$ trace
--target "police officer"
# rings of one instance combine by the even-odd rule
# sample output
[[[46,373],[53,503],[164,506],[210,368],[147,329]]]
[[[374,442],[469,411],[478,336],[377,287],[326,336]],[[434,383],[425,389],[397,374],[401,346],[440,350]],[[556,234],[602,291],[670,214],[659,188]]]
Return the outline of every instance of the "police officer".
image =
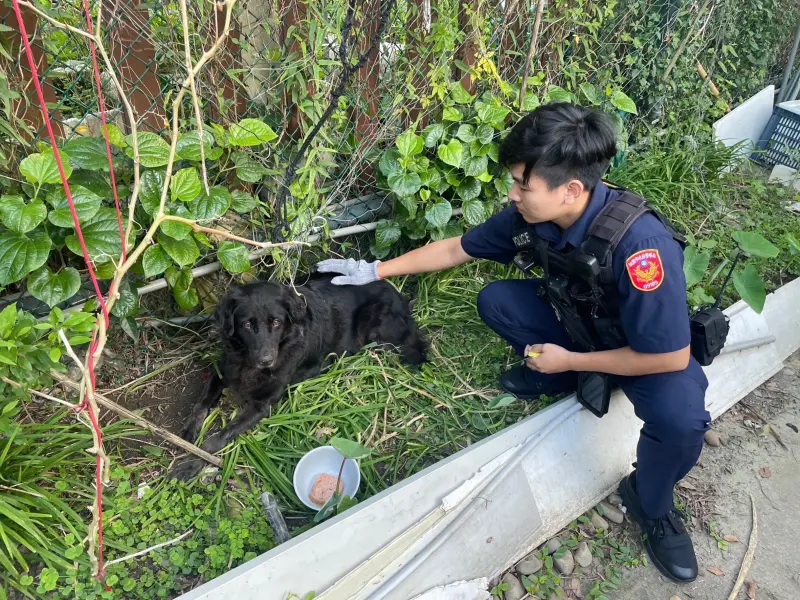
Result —
[[[702,369],[690,354],[690,332],[682,249],[661,221],[650,212],[638,218],[620,240],[612,256],[619,317],[627,345],[614,349],[585,352],[569,336],[548,302],[539,295],[542,279],[501,280],[489,284],[477,295],[479,317],[523,357],[530,351],[540,354],[501,376],[500,387],[524,400],[576,390],[577,372],[609,373],[634,405],[636,415],[644,422],[638,443],[636,469],[620,483],[619,490],[629,513],[646,535],[646,547],[654,565],[674,582],[693,582],[698,572],[694,548],[681,518],[673,506],[673,487],[696,464],[710,419],[704,401],[707,382]],[[387,261],[326,260],[319,264],[319,271],[340,273],[333,283],[362,285],[382,278],[443,270],[477,259],[489,259],[508,265],[518,251],[513,240],[520,223],[552,250],[568,253],[582,244],[589,227],[605,205],[621,193],[600,181],[616,151],[616,133],[608,118],[600,112],[562,102],[540,106],[517,123],[500,145],[500,162],[509,168],[514,182],[509,193],[510,206],[460,237],[441,240]]]

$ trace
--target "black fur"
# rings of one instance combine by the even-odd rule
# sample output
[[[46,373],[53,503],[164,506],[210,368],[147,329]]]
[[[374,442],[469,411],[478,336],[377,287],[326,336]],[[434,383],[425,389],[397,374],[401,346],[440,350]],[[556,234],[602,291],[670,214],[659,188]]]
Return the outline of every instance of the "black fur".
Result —
[[[412,317],[407,300],[388,283],[381,281],[362,286],[335,286],[327,275],[315,275],[296,290],[288,286],[261,282],[231,289],[219,302],[214,315],[223,346],[220,364],[221,379],[212,372],[201,400],[195,404],[182,434],[183,439],[194,441],[210,409],[218,402],[224,388],[228,388],[241,409],[229,425],[207,440],[201,448],[213,453],[221,449],[237,436],[251,428],[268,414],[270,407],[285,395],[288,387],[318,374],[334,355],[354,354],[369,342],[398,349],[403,360],[411,365],[425,361],[426,346]],[[185,480],[197,473],[203,466],[201,459],[190,459],[176,465],[171,475]]]

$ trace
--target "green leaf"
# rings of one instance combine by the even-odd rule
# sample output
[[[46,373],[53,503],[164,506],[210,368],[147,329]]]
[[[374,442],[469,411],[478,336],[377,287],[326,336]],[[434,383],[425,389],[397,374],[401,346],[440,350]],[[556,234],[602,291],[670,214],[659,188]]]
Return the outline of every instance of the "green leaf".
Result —
[[[611,97],[611,104],[616,108],[624,112],[638,115],[636,106],[633,100],[623,92],[620,90],[615,90]]]
[[[202,192],[202,185],[196,169],[192,167],[179,170],[172,178],[170,185],[172,199],[188,202],[196,198]]]
[[[397,137],[396,144],[401,156],[407,157],[416,155],[422,152],[424,145],[423,139],[411,130],[406,130]]]
[[[199,257],[199,250],[195,242],[191,236],[178,240],[162,234],[158,234],[158,242],[170,257],[181,267],[193,264]]]
[[[401,237],[401,230],[398,224],[393,221],[386,220],[382,220],[377,224],[376,231],[376,243],[379,248],[387,248],[396,242]]]
[[[733,279],[734,286],[740,296],[755,312],[760,313],[763,309],[766,297],[766,292],[764,283],[755,266],[751,264],[747,264],[743,269],[737,269],[734,274]]]
[[[478,225],[484,222],[488,216],[484,204],[477,199],[471,199],[463,203],[462,209],[465,220],[471,225]]]
[[[56,161],[52,151],[48,149],[42,153],[32,154],[28,156],[20,162],[19,170],[29,183],[34,184],[54,184],[61,183],[61,179]],[[69,156],[61,150],[60,154],[65,174],[68,180],[72,173],[72,167],[69,161]]]
[[[468,124],[461,124],[457,130],[456,137],[462,141],[468,144],[474,141],[476,137],[473,126]],[[482,126],[486,127],[485,125]]]
[[[42,201],[37,199],[26,204],[21,196],[13,195],[0,197],[0,219],[6,227],[18,233],[26,233],[33,230],[44,220],[47,215],[47,209]]]
[[[463,145],[456,139],[452,139],[449,143],[440,145],[437,150],[437,156],[446,164],[458,168],[461,164],[463,153]]]
[[[189,206],[189,210],[196,220],[210,220],[218,218],[226,212],[230,206],[231,202],[231,193],[226,189],[219,186],[214,186],[209,191],[209,195],[202,191]]]
[[[508,393],[504,393],[499,395],[495,397],[488,403],[487,408],[491,409],[506,406],[513,403],[518,399],[513,395]]]
[[[180,308],[187,310],[194,308],[199,302],[199,298],[196,290],[192,287],[185,288],[179,287],[175,287],[173,290],[173,297]]]
[[[778,248],[766,239],[760,234],[756,232],[734,231],[731,235],[744,252],[751,255],[766,258],[774,258],[778,256],[779,252]]]
[[[476,104],[476,109],[480,120],[484,123],[489,124],[496,128],[502,128],[505,119],[510,111],[508,108],[496,106],[478,101]]]
[[[513,184],[513,177],[507,169],[504,169],[502,175],[499,177],[494,179],[493,183],[497,191],[501,197],[506,197],[510,191]]]
[[[119,289],[119,297],[112,307],[111,313],[120,318],[131,317],[135,315],[138,309],[138,294],[135,288],[127,277],[121,283]]]
[[[396,149],[389,149],[382,153],[379,162],[379,169],[383,175],[387,177],[394,173],[399,173],[404,171],[399,162],[400,154]]]
[[[61,350],[58,348],[51,348],[48,354],[51,361],[51,362],[55,363],[59,362],[61,355]]]
[[[42,266],[47,259],[51,246],[51,241],[46,232],[35,232],[27,235],[14,232],[5,232],[0,237],[0,285],[5,285],[20,280],[26,275]]]
[[[137,134],[140,165],[146,168],[151,168],[162,167],[168,164],[170,149],[169,144],[160,136],[151,132],[143,132]],[[132,145],[132,136],[128,135],[125,139],[129,146],[126,150],[126,155],[133,160],[134,156]]]
[[[449,121],[456,122],[461,120],[462,116],[461,112],[457,109],[453,107],[444,107],[443,112],[443,121]]]
[[[102,208],[91,218],[81,224],[84,239],[91,260],[98,262],[104,262],[110,258],[118,260],[121,253],[121,242],[116,210],[109,208]],[[82,256],[81,248],[77,236],[73,234],[66,237],[66,244],[69,249],[78,256]],[[125,225],[123,221],[123,230]]]
[[[148,247],[143,254],[142,261],[142,266],[145,277],[152,277],[163,273],[172,263],[171,259],[159,244],[155,244]]]
[[[73,186],[71,190],[74,207],[81,225],[94,217],[102,206],[102,198],[93,192],[81,186]],[[56,188],[47,194],[47,200],[53,208],[48,215],[48,220],[58,227],[73,229],[74,225],[69,205],[63,188]]]
[[[160,226],[160,230],[166,235],[177,240],[182,240],[189,236],[192,231],[191,225],[175,221],[164,221]],[[191,219],[192,215],[183,203],[176,206],[170,207],[169,214]]]
[[[76,137],[71,140],[64,146],[64,150],[69,154],[70,161],[75,168],[84,169],[92,171],[109,171],[107,151],[104,140],[96,137]]]
[[[419,175],[415,173],[409,173],[401,172],[389,175],[388,182],[393,193],[399,196],[409,196],[417,193],[422,185],[421,179]]]
[[[107,173],[96,171],[89,171],[80,169],[74,172],[69,179],[70,187],[74,195],[74,190],[75,186],[81,186],[89,190],[102,198],[112,198],[113,194],[110,183],[110,179]],[[62,192],[63,194],[63,186],[59,186]],[[53,191],[52,189],[48,194],[48,197]]]
[[[686,280],[687,289],[690,288],[701,281],[708,267],[710,260],[710,253],[698,250],[695,246],[689,246],[684,253],[684,262],[683,269]]]
[[[139,199],[143,208],[148,215],[152,216],[156,213],[159,206],[165,181],[165,171],[161,170],[145,170],[141,176],[141,183]]]
[[[468,201],[479,196],[482,190],[481,182],[476,179],[469,177],[459,184],[456,190],[457,195],[464,201]]]
[[[470,104],[474,100],[474,96],[470,95],[459,81],[455,83],[451,86],[450,92],[450,96],[456,104]]]
[[[118,147],[123,148],[127,147],[127,144],[125,140],[125,136],[117,126],[112,123],[107,125],[108,138],[110,143]]]
[[[33,297],[47,304],[51,308],[60,303],[67,300],[76,294],[80,287],[80,276],[76,268],[68,267],[56,274],[53,273],[45,266],[31,274],[27,281],[27,288]]]
[[[423,130],[422,134],[425,146],[429,148],[435,147],[440,139],[444,136],[446,129],[445,125],[440,123],[436,123],[429,125]]]
[[[232,199],[231,204],[231,208],[237,212],[242,213],[249,213],[253,211],[258,204],[257,200],[253,195],[241,190],[235,190],[231,192]]]
[[[17,315],[16,302],[13,302],[4,308],[0,313],[0,338],[6,338],[16,323],[18,314]]]
[[[531,111],[538,107],[540,104],[539,98],[535,94],[530,91],[527,91],[523,100],[523,105],[522,110],[527,111]]]
[[[398,199],[399,204],[406,210],[408,218],[412,219],[416,216],[417,208],[417,200],[416,196],[399,196]],[[430,191],[423,188],[420,192],[420,197],[424,200],[428,200],[424,196],[430,196]]]
[[[329,444],[337,450],[347,459],[351,459],[355,460],[369,456],[372,452],[372,450],[363,445],[353,441],[338,437],[334,437],[329,440]]]
[[[278,136],[270,127],[260,120],[251,118],[242,119],[238,124],[231,125],[228,132],[228,139],[231,144],[235,146],[258,146],[275,140]]]
[[[800,254],[800,244],[794,235],[790,233],[785,233],[785,239],[789,247],[789,251],[791,255],[795,255]]]
[[[556,85],[550,85],[547,90],[545,96],[548,101],[555,102],[572,102],[574,99],[573,95],[568,91]]]
[[[602,96],[599,90],[592,84],[588,82],[585,82],[580,85],[580,91],[582,94],[592,105],[597,106],[602,103]]]
[[[464,168],[464,173],[469,177],[477,177],[487,172],[488,164],[488,157],[484,155],[483,156],[471,157],[467,159]]]
[[[261,181],[267,173],[267,169],[263,165],[248,154],[244,152],[234,152],[231,157],[236,167],[237,178],[242,181],[250,183],[257,183]]]
[[[475,133],[475,138],[483,145],[491,143],[494,137],[494,130],[491,126],[484,124],[479,125]]]
[[[426,209],[425,216],[426,219],[431,226],[438,229],[444,228],[448,223],[452,215],[452,205],[446,200],[442,200],[430,206]]]
[[[200,136],[197,130],[180,135],[176,147],[176,152],[179,157],[185,160],[196,161],[201,161],[201,147]],[[215,160],[221,155],[221,149],[212,149],[213,136],[207,132],[203,133],[203,149],[206,159]],[[219,154],[213,150],[218,150]]]
[[[244,245],[228,240],[224,240],[219,246],[217,257],[224,268],[231,273],[241,273],[250,270],[251,266],[247,250]]]

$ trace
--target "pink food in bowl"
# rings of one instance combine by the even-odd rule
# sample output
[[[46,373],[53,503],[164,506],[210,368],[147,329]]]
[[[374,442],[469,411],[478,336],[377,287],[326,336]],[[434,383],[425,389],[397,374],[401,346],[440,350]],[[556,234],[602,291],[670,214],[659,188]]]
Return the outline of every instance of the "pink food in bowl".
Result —
[[[309,500],[313,503],[321,507],[331,498],[336,488],[337,477],[326,473],[322,473],[317,476],[312,486],[309,496]],[[340,494],[343,490],[343,483],[339,480],[338,490]]]

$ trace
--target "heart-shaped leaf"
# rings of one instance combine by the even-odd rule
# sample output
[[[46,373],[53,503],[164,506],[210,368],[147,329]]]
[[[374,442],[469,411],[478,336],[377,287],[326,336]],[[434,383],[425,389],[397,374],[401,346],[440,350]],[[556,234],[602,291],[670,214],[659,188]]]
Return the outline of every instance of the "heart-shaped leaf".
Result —
[[[228,139],[231,144],[235,146],[258,146],[272,141],[278,137],[276,133],[267,125],[258,119],[250,118],[242,119],[238,124],[231,125],[228,132]]]
[[[119,297],[112,307],[111,313],[120,318],[131,317],[135,315],[138,309],[138,294],[136,288],[131,283],[129,279],[125,278],[121,283],[119,289]]]
[[[187,224],[175,221],[163,221],[159,229],[166,235],[177,240],[182,240],[189,236],[192,231],[192,227]],[[185,218],[191,219],[192,215],[183,203],[176,206],[171,206],[168,212],[169,214]]]
[[[109,171],[107,151],[104,140],[100,138],[92,137],[79,137],[71,139],[64,147],[64,150],[68,153],[70,161],[76,168],[94,171]]]
[[[0,219],[6,227],[18,233],[26,233],[33,230],[44,220],[47,215],[47,209],[42,201],[37,199],[27,204],[21,196],[13,195],[0,197]]]
[[[767,258],[774,258],[778,256],[779,252],[778,248],[766,239],[760,234],[756,232],[734,231],[731,235],[745,253],[755,256]]]
[[[118,147],[123,148],[127,147],[127,143],[125,140],[125,136],[119,128],[112,123],[107,125],[108,138],[110,143]]]
[[[156,244],[148,247],[143,254],[142,261],[142,266],[145,277],[152,277],[162,273],[173,263],[161,245]]]
[[[410,196],[416,194],[422,186],[422,182],[420,176],[415,173],[397,172],[389,175],[387,179],[391,189],[397,196]]]
[[[485,207],[483,203],[477,199],[470,199],[472,200],[465,201],[462,206],[463,215],[466,221],[471,225],[478,225],[484,222],[488,215]]]
[[[611,102],[614,107],[624,112],[638,115],[636,106],[633,100],[623,92],[620,90],[615,90],[612,95]]]
[[[109,208],[101,208],[92,218],[81,224],[81,228],[90,259],[99,263],[111,259],[118,260],[121,253],[121,242],[116,210]],[[72,234],[66,237],[66,244],[69,249],[78,256],[82,256],[81,247],[76,235]],[[123,230],[126,225],[123,220]]]
[[[170,257],[181,267],[193,264],[199,257],[199,250],[195,242],[191,236],[179,240],[159,233],[158,238],[158,242]]]
[[[444,228],[448,223],[452,215],[452,205],[446,200],[442,200],[430,206],[426,209],[425,216],[426,219],[431,226],[438,229]]]
[[[453,107],[445,107],[443,110],[443,121],[449,121],[456,122],[461,120],[462,116],[461,112],[457,109]]]
[[[94,217],[102,206],[102,198],[93,192],[81,186],[70,187],[75,210],[81,225]],[[57,188],[48,193],[47,200],[52,208],[47,217],[50,222],[59,227],[73,229],[74,224],[66,196],[63,188]]]
[[[8,231],[0,235],[0,285],[5,285],[20,280],[26,275],[42,266],[47,259],[51,246],[50,237],[43,231],[24,234]]]
[[[423,130],[422,135],[426,147],[429,148],[435,147],[440,139],[442,138],[445,133],[446,129],[445,125],[440,123],[435,123],[430,125],[429,125]]]
[[[141,176],[141,184],[139,198],[143,208],[148,215],[153,216],[156,212],[160,204],[161,197],[165,182],[165,171],[161,170],[145,170]]]
[[[583,82],[580,86],[580,91],[582,94],[592,105],[597,106],[602,103],[602,98],[601,94],[596,87],[592,84],[588,82]]]
[[[401,155],[405,157],[414,156],[422,152],[424,145],[423,139],[410,130],[406,130],[396,138],[396,145]]]
[[[452,139],[446,144],[440,145],[437,150],[437,156],[446,164],[457,168],[461,165],[463,153],[463,147],[461,142],[456,139]]]
[[[54,184],[61,183],[61,179],[57,164],[54,156],[52,150],[47,150],[43,152],[29,155],[20,162],[19,170],[29,183],[34,184]],[[72,173],[72,167],[69,161],[69,155],[65,152],[61,150],[60,155],[65,175],[68,180]]]
[[[27,281],[27,288],[33,297],[43,302],[52,308],[58,304],[67,300],[76,294],[80,287],[80,276],[76,268],[68,267],[56,274],[52,273],[47,267],[43,267],[30,275]]]
[[[247,250],[244,245],[228,240],[224,240],[219,246],[217,257],[224,268],[231,273],[241,273],[249,270],[251,266]]]
[[[505,119],[510,111],[508,108],[498,106],[491,104],[480,102],[476,102],[476,111],[481,122],[492,126],[497,129],[503,129]]]
[[[461,124],[457,130],[456,137],[463,142],[468,144],[476,140],[476,137],[473,126],[468,124]]]
[[[491,126],[484,124],[479,125],[475,133],[475,137],[477,141],[484,145],[491,143],[493,139],[495,134],[494,130]]]
[[[372,453],[371,449],[363,445],[353,441],[339,437],[334,437],[329,440],[329,444],[341,453],[344,458],[356,460],[368,456]]]
[[[110,179],[107,173],[79,169],[73,172],[69,180],[71,190],[76,186],[81,186],[89,190],[102,198],[111,198],[113,194],[110,183]],[[61,186],[61,191],[63,194],[63,186]],[[48,194],[52,193],[52,189]]]
[[[476,198],[480,195],[482,188],[481,184],[477,179],[468,177],[462,182],[458,186],[456,190],[457,195],[464,201],[467,201]]]
[[[503,198],[507,196],[513,184],[513,177],[507,169],[504,169],[501,175],[493,180],[493,184],[499,195]]]
[[[766,292],[764,283],[755,266],[751,264],[747,264],[743,269],[734,272],[733,280],[734,286],[742,299],[757,313],[761,313],[763,309],[766,297]]]
[[[196,220],[210,220],[218,218],[226,212],[230,206],[231,202],[231,193],[226,189],[219,186],[215,186],[210,189],[207,195],[204,190],[190,203],[189,210]]]
[[[464,166],[464,174],[471,177],[477,177],[482,175],[487,172],[488,164],[488,157],[485,155],[481,156],[473,157],[468,158]]]
[[[379,162],[379,169],[384,176],[388,177],[392,174],[404,171],[399,162],[400,154],[396,149],[389,149],[382,153]]]
[[[164,166],[168,164],[170,149],[169,144],[160,136],[151,132],[143,132],[137,134],[140,165],[146,168],[155,168]],[[126,153],[129,158],[134,158],[131,136],[127,136],[126,141],[129,147],[126,149]]]
[[[231,199],[231,208],[237,212],[242,213],[249,213],[253,211],[259,203],[253,195],[241,190],[235,190],[231,192],[232,201]]]
[[[469,94],[460,81],[453,83],[450,90],[450,96],[456,104],[470,104],[474,99],[473,95]]]
[[[691,246],[686,249],[684,256],[684,262],[683,269],[686,280],[687,289],[690,288],[701,281],[708,267],[710,260],[710,255],[708,252],[700,251],[697,247]]]
[[[196,198],[202,192],[202,185],[196,169],[192,167],[179,170],[172,178],[170,185],[171,196],[173,200],[179,200],[188,202]]]
[[[267,169],[259,162],[245,152],[234,152],[231,157],[236,167],[237,178],[242,181],[250,183],[257,183],[261,181],[267,173]]]
[[[396,242],[401,237],[401,228],[393,221],[385,220],[381,220],[376,227],[376,243],[378,248],[387,248]]]
[[[179,157],[185,160],[196,161],[201,161],[201,147],[200,136],[197,131],[192,131],[181,135],[176,146],[176,152]],[[214,156],[217,153],[212,150],[213,137],[209,132],[204,132],[203,137],[203,149],[206,159],[215,160]],[[219,158],[218,154],[215,158]]]

